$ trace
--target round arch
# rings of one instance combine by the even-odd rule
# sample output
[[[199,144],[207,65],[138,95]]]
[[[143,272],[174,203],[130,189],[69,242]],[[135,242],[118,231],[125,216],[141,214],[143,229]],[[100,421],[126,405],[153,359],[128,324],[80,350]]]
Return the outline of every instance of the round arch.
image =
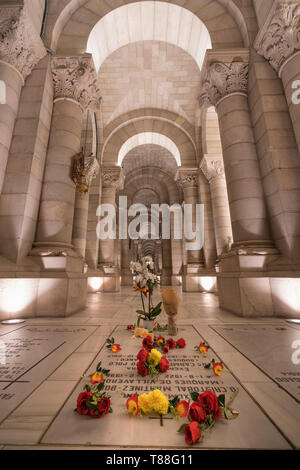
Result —
[[[194,143],[189,136],[183,129],[176,125],[176,123],[155,117],[150,116],[136,119],[125,123],[119,127],[109,136],[104,144],[102,152],[102,161],[103,165],[109,166],[118,164],[118,156],[123,145],[132,137],[142,132],[159,134],[166,137],[172,141],[178,149],[181,159],[182,166],[194,167],[197,163],[197,151]]]
[[[178,166],[181,166],[181,159],[179,150],[175,143],[165,135],[159,133],[151,132],[143,132],[145,133],[136,134],[128,139],[122,146],[119,152],[118,159],[118,165],[121,166],[124,159],[129,152],[133,149],[137,147],[145,144],[149,144],[158,145],[165,148],[167,150],[172,154]]]
[[[60,13],[53,28],[51,38],[51,49],[58,53],[67,54],[79,54],[86,51],[89,36],[94,27],[103,17],[119,7],[133,2],[129,0],[125,0],[121,2],[115,2],[115,6],[111,6],[108,2],[100,2],[97,0],[71,0]],[[243,13],[237,6],[233,0],[212,0],[208,5],[206,0],[187,0],[184,4],[184,9],[188,10],[196,16],[203,22],[210,34],[212,45],[215,48],[248,47],[250,43],[248,25],[249,19],[244,17]],[[177,5],[177,0],[165,0],[164,3]],[[217,21],[212,21],[212,16],[211,11],[215,9]],[[73,31],[77,32],[76,37]]]

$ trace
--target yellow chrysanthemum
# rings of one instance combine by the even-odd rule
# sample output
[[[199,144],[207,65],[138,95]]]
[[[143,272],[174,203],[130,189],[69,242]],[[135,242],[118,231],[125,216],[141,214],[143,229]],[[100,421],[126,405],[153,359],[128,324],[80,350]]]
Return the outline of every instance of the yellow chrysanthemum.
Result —
[[[149,393],[149,400],[152,410],[160,415],[166,415],[168,412],[169,405],[169,401],[167,397],[159,390],[155,390]]]
[[[153,363],[154,367],[155,367],[160,363],[162,356],[162,355],[158,350],[154,349],[152,349],[150,355],[148,357],[148,361]]]
[[[145,394],[143,394],[138,397],[138,403],[139,407],[142,411],[142,412],[146,414],[150,414],[152,411],[152,407],[149,399],[149,395]]]

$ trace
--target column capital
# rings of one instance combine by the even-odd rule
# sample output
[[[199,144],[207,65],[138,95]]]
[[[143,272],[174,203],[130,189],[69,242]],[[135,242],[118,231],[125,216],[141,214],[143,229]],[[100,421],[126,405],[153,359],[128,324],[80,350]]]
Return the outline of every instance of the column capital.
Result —
[[[99,107],[101,100],[101,96],[96,72],[91,54],[84,54],[80,56],[55,56],[52,60],[52,71],[55,95],[55,100],[64,99],[68,99],[76,101],[84,109],[91,108],[96,109]]]
[[[6,6],[0,6],[0,60],[6,62],[17,70],[21,75],[24,81],[38,62],[46,55],[46,50],[42,41],[32,22],[31,16],[26,5]]]
[[[225,172],[223,160],[223,156],[221,155],[205,155],[202,160],[200,164],[200,168],[209,182],[210,183],[214,180],[218,178],[224,178],[225,176]]]
[[[123,188],[124,182],[124,176],[122,168],[120,167],[114,166],[116,167],[103,167],[102,170],[102,184],[104,188],[121,189]]]
[[[254,45],[257,52],[268,60],[271,65],[278,73],[280,76],[280,70],[284,63],[298,50],[300,50],[300,6],[299,2],[286,3],[285,0],[275,0],[265,23],[257,37]]]
[[[177,171],[175,179],[178,184],[184,189],[190,188],[193,187],[198,187],[198,180],[199,170],[196,168],[184,168],[180,167]]]
[[[247,93],[248,89],[249,57],[249,49],[234,49],[232,50],[217,50],[207,51],[202,71],[201,86],[201,94],[199,98],[199,103],[201,107],[205,107],[216,106],[221,99],[231,94],[238,93]]]

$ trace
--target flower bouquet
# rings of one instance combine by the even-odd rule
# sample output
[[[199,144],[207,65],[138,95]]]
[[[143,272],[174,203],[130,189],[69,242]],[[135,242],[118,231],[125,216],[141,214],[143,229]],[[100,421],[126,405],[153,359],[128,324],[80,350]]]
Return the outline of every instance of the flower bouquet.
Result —
[[[175,397],[171,400],[158,389],[155,389],[150,392],[151,393],[139,395],[137,393],[128,399],[126,403],[127,408],[128,412],[134,416],[143,415],[149,415],[153,413],[158,414],[161,418],[169,413],[177,417],[181,417],[182,418],[187,416],[189,408],[189,402],[182,400],[181,402],[178,396]],[[161,422],[162,426],[163,424],[162,418]]]
[[[154,321],[160,314],[162,310],[162,301],[155,308],[152,303],[152,300],[154,289],[160,285],[159,277],[155,274],[153,261],[152,257],[148,256],[141,259],[141,262],[131,262],[130,266],[132,273],[135,277],[135,283],[134,290],[140,294],[142,303],[142,310],[137,310],[138,316],[137,326],[139,327],[142,318],[144,322],[144,326],[150,329],[154,330]]]
[[[152,377],[158,374],[167,372],[169,368],[169,361],[164,357],[162,355],[158,350],[152,348],[150,352],[148,349],[143,349],[138,353],[137,358],[138,362],[137,367],[138,374],[145,377],[149,375]]]
[[[111,403],[110,398],[103,390],[105,383],[104,377],[109,374],[110,371],[101,367],[101,362],[97,365],[96,372],[90,375],[86,378],[88,381],[84,388],[84,392],[80,393],[77,399],[77,406],[75,410],[79,415],[83,415],[98,419],[102,418],[109,413],[112,413]]]
[[[238,388],[232,396],[228,404],[225,403],[225,394],[218,396],[212,391],[208,390],[200,394],[197,392],[191,392],[191,397],[193,401],[189,408],[188,415],[191,424],[183,424],[177,432],[185,434],[185,440],[188,445],[192,445],[197,443],[203,435],[203,433],[210,429],[222,418],[227,420],[236,418],[239,414],[237,410],[233,410],[228,406],[231,404],[238,393]],[[228,414],[229,410],[231,413],[231,418]]]

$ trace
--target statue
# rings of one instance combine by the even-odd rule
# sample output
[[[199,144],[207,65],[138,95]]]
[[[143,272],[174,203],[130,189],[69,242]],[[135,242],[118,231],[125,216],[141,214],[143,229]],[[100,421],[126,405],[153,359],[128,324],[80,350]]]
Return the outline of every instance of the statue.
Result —
[[[175,290],[169,289],[163,289],[162,292],[163,303],[165,311],[168,317],[168,333],[173,336],[177,335],[176,319],[177,319],[179,303],[180,303],[180,298]]]

